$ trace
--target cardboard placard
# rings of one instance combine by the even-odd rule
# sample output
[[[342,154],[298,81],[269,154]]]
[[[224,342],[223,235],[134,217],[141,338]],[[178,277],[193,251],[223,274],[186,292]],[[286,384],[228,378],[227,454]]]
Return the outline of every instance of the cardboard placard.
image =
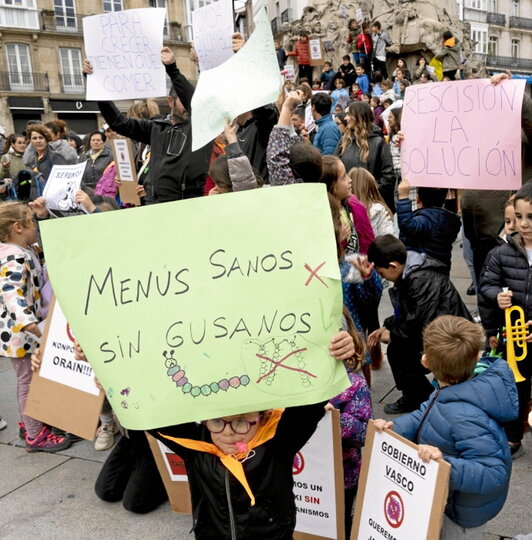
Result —
[[[351,536],[351,540],[356,540],[377,537],[395,538],[396,540],[435,539],[439,538],[447,495],[451,465],[442,459],[424,462],[419,458],[417,445],[387,429],[380,433],[376,432],[372,421],[370,421],[363,453],[362,466]]]
[[[42,359],[41,369],[49,369],[46,377],[37,372],[33,374],[24,414],[48,424],[89,440],[94,439],[104,398],[104,393],[96,389],[92,380],[92,370],[88,363],[75,360],[73,351],[74,339],[59,305],[54,297],[51,302],[43,337],[41,341]],[[91,377],[89,382],[82,380]]]
[[[138,183],[132,144],[130,139],[124,138],[116,138],[111,141],[112,148],[116,170],[121,183],[119,189],[120,197],[122,202],[132,204],[136,206],[140,206],[140,199],[136,191]]]
[[[401,175],[416,187],[440,187],[462,189],[518,190],[522,184],[521,141],[521,112],[526,80],[505,80],[495,85],[488,79],[469,79],[429,84],[410,85],[406,90],[402,111],[401,123],[404,139],[401,144]]]
[[[331,539],[344,540],[344,509],[343,468],[339,411],[335,409],[325,414],[312,437],[294,459],[294,490],[298,515],[294,536],[294,540],[318,540]],[[172,509],[176,513],[192,513],[192,508],[186,473],[182,459],[170,450],[162,443],[146,433],[155,460],[167,492]],[[312,516],[304,513],[305,505],[312,506],[320,503],[312,499],[328,497],[327,512],[319,512]],[[302,529],[319,531],[325,528],[330,532],[325,536],[301,532]],[[306,502],[303,492],[309,490],[319,496],[309,496]],[[298,482],[307,486],[298,488]],[[298,477],[306,480],[299,482]],[[302,516],[309,519],[302,521]],[[307,479],[319,479],[314,481]]]
[[[323,65],[325,61],[322,47],[321,43],[321,39],[318,38],[314,39],[310,39],[308,43],[309,49],[309,57],[311,66],[319,66]]]
[[[190,493],[183,460],[169,449],[162,443],[147,433],[146,434],[147,438],[160,474],[167,492],[172,510],[176,513],[192,514],[192,507]]]
[[[340,423],[340,413],[336,408],[325,414],[312,437],[296,456],[293,467],[294,481],[294,492],[296,496],[297,520],[293,540],[322,540],[327,539],[344,540],[345,536],[344,507],[344,478]]]

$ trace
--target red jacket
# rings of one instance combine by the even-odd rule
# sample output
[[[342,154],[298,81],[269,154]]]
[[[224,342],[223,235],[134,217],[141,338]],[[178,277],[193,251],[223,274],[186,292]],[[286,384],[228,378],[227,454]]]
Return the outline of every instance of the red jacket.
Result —
[[[357,36],[357,48],[360,53],[370,57],[372,50],[372,40],[370,36],[362,32]]]
[[[298,41],[295,46],[295,51],[286,52],[288,56],[297,56],[297,61],[298,65],[310,65],[310,53],[308,39],[306,42]]]

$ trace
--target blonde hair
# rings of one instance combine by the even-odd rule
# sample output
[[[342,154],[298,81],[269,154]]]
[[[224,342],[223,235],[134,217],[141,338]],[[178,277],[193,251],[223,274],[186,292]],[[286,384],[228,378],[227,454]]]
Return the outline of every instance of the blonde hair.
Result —
[[[364,362],[366,349],[365,342],[355,326],[348,310],[344,304],[343,309],[343,315],[345,319],[347,327],[347,331],[352,338],[353,338],[355,351],[354,356],[344,361],[346,367],[354,371],[360,370]]]
[[[14,202],[8,202],[0,203],[0,242],[4,242],[7,241],[11,232],[12,225],[15,223],[25,224],[28,220],[32,218],[33,213],[28,206],[20,202],[12,201]]]
[[[354,167],[347,173],[351,180],[352,191],[359,201],[365,205],[369,216],[371,206],[376,203],[380,203],[386,210],[390,218],[393,219],[393,215],[380,193],[378,189],[378,185],[373,175],[367,170],[361,167]]]
[[[468,379],[472,376],[480,352],[484,343],[484,333],[480,326],[464,318],[449,315],[445,315],[437,318],[428,325],[423,332],[423,339],[424,353],[428,362],[428,366],[437,380],[452,385],[460,383]]]
[[[346,127],[345,131],[342,137],[341,146],[341,156],[354,143],[358,146],[360,159],[362,162],[367,163],[369,158],[369,144],[368,140],[373,128],[373,122],[374,118],[373,113],[369,104],[361,101],[353,101],[349,106],[347,114],[354,119],[354,128]]]
[[[148,98],[147,99],[139,100],[135,101],[133,105],[130,106],[127,113],[128,118],[149,119],[159,114],[160,112],[159,107],[157,103],[154,99]]]

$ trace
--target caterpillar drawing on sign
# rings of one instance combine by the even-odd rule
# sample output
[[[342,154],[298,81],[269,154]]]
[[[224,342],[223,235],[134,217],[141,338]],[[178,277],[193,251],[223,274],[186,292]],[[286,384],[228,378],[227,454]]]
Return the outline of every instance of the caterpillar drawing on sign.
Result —
[[[226,391],[232,388],[236,389],[242,386],[249,384],[250,380],[247,375],[235,376],[229,378],[225,378],[209,383],[197,385],[191,383],[185,373],[184,369],[179,365],[174,357],[175,350],[171,350],[162,352],[165,362],[165,366],[167,369],[167,374],[175,384],[177,388],[180,388],[184,394],[194,397],[207,396],[218,393],[220,391]]]

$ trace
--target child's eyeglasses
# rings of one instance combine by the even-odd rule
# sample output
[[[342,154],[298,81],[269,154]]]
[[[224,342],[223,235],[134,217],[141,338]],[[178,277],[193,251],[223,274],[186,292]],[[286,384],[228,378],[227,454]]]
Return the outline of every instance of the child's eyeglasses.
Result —
[[[255,425],[261,421],[262,415],[260,415],[256,420],[250,421],[243,418],[239,418],[228,421],[221,418],[210,419],[203,422],[207,429],[212,433],[218,434],[224,431],[226,425],[229,425],[235,434],[247,434],[251,429]]]

